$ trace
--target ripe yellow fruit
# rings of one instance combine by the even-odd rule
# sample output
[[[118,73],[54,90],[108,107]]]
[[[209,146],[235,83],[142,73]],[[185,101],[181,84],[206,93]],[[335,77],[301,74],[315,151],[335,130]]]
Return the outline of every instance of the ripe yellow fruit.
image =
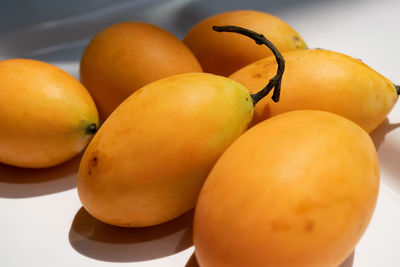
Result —
[[[255,108],[253,124],[257,123],[273,116],[289,111],[304,109],[324,110],[341,115],[353,121],[370,133],[383,121],[398,99],[396,88],[394,84],[359,60],[340,53],[327,50],[315,49],[285,52],[281,54],[285,60],[285,72],[282,79],[281,99],[277,104],[266,98],[262,99]],[[230,78],[243,84],[253,93],[264,87],[265,81],[271,77],[278,68],[274,57],[268,57],[247,66],[232,74]]]
[[[103,222],[114,225],[128,227],[148,226],[162,223],[172,219],[193,208],[199,192],[204,181],[215,162],[226,148],[247,129],[253,114],[253,104],[248,90],[237,82],[224,77],[203,73],[188,73],[168,77],[148,84],[130,96],[118,107],[104,123],[84,153],[79,170],[77,187],[80,199],[85,209],[92,215]]]
[[[261,266],[281,267],[285,266],[298,267],[336,267],[351,253],[367,227],[375,207],[379,184],[379,168],[375,147],[369,135],[361,128],[351,121],[332,113],[320,111],[303,110],[284,113],[258,124],[239,137],[222,155],[212,170],[202,189],[195,209],[194,226],[194,242],[197,260],[202,267]]]
[[[200,65],[195,57],[185,44],[172,34],[159,27],[150,24],[138,22],[123,22],[111,26],[98,33],[91,41],[82,56],[80,70],[80,76],[82,83],[86,86],[96,102],[101,118],[106,119],[117,106],[126,98],[138,89],[151,82],[176,74],[191,72],[202,72]]]
[[[49,167],[59,164],[73,157],[82,151],[87,144],[98,127],[98,115],[97,110],[91,97],[84,86],[72,76],[52,65],[37,60],[21,59],[8,59],[0,62],[0,138],[1,142],[0,149],[0,162],[20,167],[36,168]]]
[[[282,20],[270,14],[263,12],[251,10],[237,10],[222,13],[209,17],[198,23],[188,32],[184,38],[184,42],[193,52],[198,59],[204,71],[210,73],[226,76],[230,75],[235,71],[249,64],[266,57],[272,55],[272,51],[268,51],[263,47],[256,46],[253,41],[243,36],[226,33],[219,33],[212,30],[212,26],[218,26],[233,25],[242,27],[264,35],[270,41],[282,52],[292,50],[306,48],[306,44],[298,33],[292,27]]]

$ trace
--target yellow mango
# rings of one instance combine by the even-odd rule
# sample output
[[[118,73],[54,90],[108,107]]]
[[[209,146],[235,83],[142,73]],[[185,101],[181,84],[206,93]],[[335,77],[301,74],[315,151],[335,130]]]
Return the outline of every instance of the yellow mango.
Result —
[[[83,53],[80,66],[80,77],[82,82],[87,88],[96,102],[101,118],[106,119],[119,104],[136,90],[149,83],[172,75],[191,72],[202,72],[199,62],[182,41],[164,29],[151,24],[139,22],[122,22],[107,27],[94,36]]]
[[[233,25],[242,27],[264,35],[270,41],[282,52],[307,48],[306,44],[300,35],[289,25],[284,21],[277,17],[268,13],[254,10],[235,10],[217,14],[207,18],[194,25],[188,32],[184,38],[184,42],[193,52],[199,61],[204,71],[210,73],[227,76],[247,65],[256,61],[272,55],[272,51],[266,51],[264,47],[255,46],[253,41],[243,36],[237,35],[219,33],[212,30],[212,26],[218,26]]]
[[[230,144],[247,129],[253,114],[253,104],[248,90],[240,84],[227,78],[205,73],[188,73],[168,77],[148,84],[131,95],[116,109],[104,123],[87,148],[83,156],[79,170],[77,187],[80,199],[85,209],[99,220],[109,224],[126,227],[135,227],[155,225],[172,219],[193,208],[204,180],[217,159]]]
[[[39,168],[57,165],[73,157],[82,151],[98,128],[98,114],[94,102],[84,86],[71,75],[50,64],[35,60],[25,59],[8,59],[0,62],[0,138],[1,142],[0,149],[0,162],[20,167]]]
[[[257,123],[273,116],[289,111],[304,109],[324,110],[338,114],[347,118],[358,124],[368,132],[372,132],[385,118],[396,102],[398,97],[395,85],[390,81],[359,60],[340,53],[327,50],[316,49],[312,50],[300,50],[281,53],[285,60],[285,72],[282,79],[281,99],[276,104],[267,98],[262,99],[255,108],[253,124]],[[264,87],[265,81],[278,69],[274,57],[268,57],[247,66],[232,74],[230,78],[243,84],[253,93]]]
[[[363,234],[373,213],[377,199],[379,184],[379,169],[376,151],[370,136],[359,126],[346,118],[329,112],[310,110],[299,110],[285,113],[259,123],[243,134],[223,153],[208,176],[199,196],[194,215],[194,241],[196,257],[201,267],[245,267],[249,266],[256,267],[337,267],[348,257]]]

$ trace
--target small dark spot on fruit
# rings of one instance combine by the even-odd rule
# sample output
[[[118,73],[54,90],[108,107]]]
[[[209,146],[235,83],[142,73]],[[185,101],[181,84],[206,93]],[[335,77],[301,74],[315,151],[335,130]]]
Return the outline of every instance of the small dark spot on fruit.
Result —
[[[307,220],[305,224],[305,228],[306,232],[309,232],[310,233],[314,231],[314,226],[315,228],[314,222],[310,220]]]
[[[293,40],[295,41],[299,41],[301,39],[297,36],[293,36]]]
[[[94,156],[90,161],[91,166],[97,166],[98,162],[98,160],[96,156]]]
[[[88,169],[88,175],[90,176],[92,173],[93,168],[95,168],[96,167],[98,163],[98,159],[96,155],[95,155],[89,160]]]
[[[261,78],[262,76],[262,75],[258,73],[254,73],[256,74],[253,74],[253,78]]]
[[[250,101],[249,100],[246,96],[246,101]]]

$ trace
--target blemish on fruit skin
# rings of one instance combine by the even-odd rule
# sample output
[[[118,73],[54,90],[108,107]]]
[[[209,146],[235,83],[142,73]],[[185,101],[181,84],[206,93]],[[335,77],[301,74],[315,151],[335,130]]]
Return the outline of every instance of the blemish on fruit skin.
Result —
[[[92,169],[96,167],[98,163],[98,158],[95,153],[92,154],[94,154],[90,160],[89,159],[88,168],[88,175],[90,176],[92,173]]]
[[[303,46],[300,41],[300,38],[298,36],[294,36],[292,37],[294,42],[295,44],[296,42],[296,48],[298,49],[302,47]]]
[[[256,78],[261,78],[262,76],[262,75],[258,73],[254,73],[252,77],[258,79]]]
[[[298,36],[292,36],[293,43],[295,44],[297,50],[298,49],[307,49],[307,47],[308,49],[307,44],[305,44],[303,40]]]
[[[308,219],[305,223],[305,231],[309,233],[313,232],[315,227],[315,225],[313,221],[309,220]]]

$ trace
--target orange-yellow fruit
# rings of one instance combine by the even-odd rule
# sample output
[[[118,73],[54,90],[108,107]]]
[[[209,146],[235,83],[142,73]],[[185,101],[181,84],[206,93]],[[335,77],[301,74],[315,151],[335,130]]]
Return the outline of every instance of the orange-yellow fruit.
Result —
[[[106,119],[111,113],[121,102],[135,91],[150,82],[176,74],[191,72],[201,72],[202,70],[197,60],[189,49],[178,39],[170,33],[156,26],[144,23],[136,22],[125,22],[113,25],[103,30],[92,39],[82,56],[80,70],[80,76],[82,83],[86,86],[93,97],[98,107],[101,118]]]
[[[395,86],[392,82],[363,63],[359,60],[340,53],[327,50],[312,49],[286,52],[282,54],[285,60],[285,71],[283,75],[280,101],[275,103],[269,98],[262,99],[255,107],[255,112],[253,122],[255,124],[268,118],[288,111],[304,109],[311,109],[329,111],[345,117],[358,124],[368,132],[372,132],[385,118],[392,109],[398,98]],[[275,57],[272,56],[251,64],[232,74],[230,78],[243,84],[253,93],[258,92],[275,73],[277,68]]]
[[[82,151],[89,141],[98,127],[98,114],[92,98],[82,84],[69,74],[50,64],[36,60],[24,59],[8,59],[0,62],[0,162],[20,167],[38,168],[54,166],[68,160]]]
[[[194,26],[187,34],[184,39],[184,43],[190,48],[198,59],[204,71],[207,72],[227,76],[239,69],[251,63],[273,54],[264,46],[258,46],[252,40],[247,37],[230,33],[220,33],[213,31],[212,26],[220,26],[231,25],[243,27],[264,35],[268,39],[277,47],[279,51],[286,51],[306,48],[306,44],[298,33],[292,27],[282,20],[270,14],[263,12],[251,10],[238,10],[218,14],[205,19]]]
[[[348,257],[363,234],[373,213],[377,197],[379,184],[379,174],[378,161],[374,145],[368,134],[356,124],[338,115],[328,112],[303,110],[285,113],[260,123],[249,130],[236,140],[222,155],[212,170],[201,191],[195,211],[194,224],[194,242],[197,259],[201,267],[229,267],[233,266],[274,267],[337,267]]]
[[[148,226],[162,223],[172,219],[193,208],[199,192],[204,181],[215,162],[225,149],[246,130],[253,114],[253,105],[248,90],[238,83],[225,77],[202,73],[188,73],[171,76],[146,85],[126,99],[104,123],[84,153],[79,170],[77,188],[83,206],[93,216],[106,223],[119,226],[130,227]]]

